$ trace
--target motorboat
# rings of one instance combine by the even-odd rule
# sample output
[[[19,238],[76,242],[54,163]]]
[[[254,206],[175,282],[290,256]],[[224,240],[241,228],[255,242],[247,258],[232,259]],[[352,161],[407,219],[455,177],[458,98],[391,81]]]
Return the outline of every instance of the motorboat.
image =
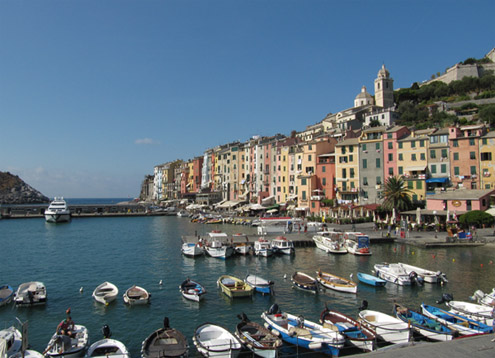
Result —
[[[347,251],[352,254],[357,255],[367,256],[371,255],[370,246],[370,241],[369,236],[365,234],[360,232],[346,232],[344,235]]]
[[[92,295],[95,300],[100,303],[107,305],[116,299],[117,296],[119,291],[117,287],[113,284],[109,282],[104,282],[95,288]]]
[[[130,354],[126,346],[120,341],[111,338],[111,332],[109,327],[106,325],[102,327],[103,339],[97,341],[90,346],[87,351],[85,358],[131,358]]]
[[[274,282],[272,281],[267,280],[259,276],[252,274],[247,274],[244,280],[246,283],[253,287],[255,291],[264,294],[272,294],[273,292],[273,288]]]
[[[208,237],[206,240],[205,250],[210,256],[216,258],[225,259],[233,255],[234,249],[229,238],[227,234],[219,231],[213,231],[208,233]]]
[[[4,349],[1,353],[5,353],[5,357],[9,357],[21,351],[22,345],[22,334],[16,327],[12,326],[7,328],[0,330],[0,351],[2,350],[1,343],[5,343]]]
[[[63,197],[55,197],[53,201],[49,204],[48,208],[44,211],[45,221],[52,223],[69,222],[71,218],[71,213],[69,208],[66,202]]]
[[[169,326],[169,321],[168,317],[164,317],[163,327],[153,332],[142,342],[141,353],[141,358],[184,358],[188,356],[189,350],[187,339],[181,332]]]
[[[362,325],[355,319],[340,312],[333,310],[329,310],[326,306],[325,309],[320,316],[320,322],[325,328],[329,328],[335,331],[337,331],[345,337],[347,343],[360,349],[367,352],[373,351],[375,348],[376,334],[372,329]]]
[[[384,287],[387,281],[375,276],[369,274],[363,273],[359,273],[358,271],[357,276],[359,281],[368,285],[379,287]]]
[[[151,296],[147,290],[139,286],[133,285],[133,286],[127,289],[123,295],[123,299],[126,304],[132,305],[136,305],[147,304],[150,302],[150,298]]]
[[[279,311],[278,307],[275,303],[267,312],[263,312],[261,316],[264,320],[269,329],[277,331],[283,340],[291,344],[312,350],[317,352],[334,356],[338,356],[340,351],[344,346],[345,340],[344,336],[339,333],[314,322],[307,320],[302,316],[298,316],[288,313]]]
[[[2,285],[4,286],[0,286],[0,307],[6,305],[11,302],[14,296],[14,292],[13,288],[9,285]]]
[[[458,331],[450,328],[438,321],[424,314],[395,303],[393,311],[396,317],[406,323],[411,325],[412,329],[427,339],[435,341],[448,341],[454,339],[459,335]]]
[[[422,279],[422,281],[433,284],[438,283],[444,283],[448,282],[446,275],[440,271],[433,271],[425,269],[415,266],[403,263],[397,263],[403,267],[407,274],[411,276],[415,276],[416,275]]]
[[[233,335],[233,334],[223,327],[212,323],[204,323],[196,328],[193,338],[193,342],[197,349],[204,357],[211,358],[234,358],[238,356],[241,350],[242,345],[238,338]]]
[[[249,237],[244,234],[239,233],[232,235],[232,240],[234,247],[234,251],[239,254],[242,255],[246,255],[250,254],[253,249],[252,245],[249,241]]]
[[[207,291],[206,290],[201,284],[188,278],[182,282],[180,286],[179,284],[179,289],[184,298],[185,298],[192,301],[198,302],[202,300]]]
[[[258,323],[250,321],[245,314],[237,316],[242,320],[236,326],[235,336],[240,340],[242,344],[250,350],[256,355],[265,358],[276,358],[278,355],[278,350],[283,344],[282,340],[268,329]]]
[[[252,296],[253,292],[253,287],[248,284],[242,280],[234,276],[228,275],[221,275],[217,281],[217,286],[221,288],[222,292],[231,298],[248,297]]]
[[[494,315],[495,307],[491,307],[468,302],[458,301],[453,300],[445,303],[450,309],[450,311],[464,316],[471,319],[478,321],[490,326],[493,326],[494,320]]]
[[[375,331],[378,337],[383,340],[390,343],[397,344],[407,343],[411,340],[412,336],[410,327],[408,323],[406,323],[399,319],[390,315],[378,311],[368,310],[367,309],[359,312],[359,317],[358,321],[362,324]]]
[[[194,257],[203,255],[205,250],[204,249],[203,244],[199,242],[197,243],[183,243],[181,249],[182,254],[186,255],[184,256]]]
[[[473,295],[472,299],[477,301],[480,304],[488,306],[493,307],[495,306],[495,288],[493,288],[491,293],[485,293],[481,290],[476,290]]]
[[[87,328],[81,325],[74,325],[73,333],[71,336],[65,335],[61,335],[55,332],[51,338],[44,352],[45,357],[59,358],[74,358],[83,356],[89,345],[89,336]]]
[[[313,236],[313,240],[315,243],[316,247],[328,253],[337,254],[347,254],[348,252],[345,244],[344,233],[336,231],[322,231],[317,233]]]
[[[411,277],[405,270],[402,266],[396,263],[389,264],[387,263],[383,263],[381,264],[375,264],[374,267],[377,276],[382,279],[393,283],[402,286],[411,286]]]
[[[15,304],[19,306],[28,306],[45,304],[47,299],[47,291],[44,283],[36,281],[24,283],[18,287],[14,299]]]
[[[320,270],[316,272],[316,278],[319,283],[326,288],[328,288],[336,291],[357,294],[357,284],[350,280],[327,272],[323,272]]]
[[[279,236],[272,240],[271,244],[272,252],[276,254],[280,254],[291,255],[295,253],[294,244],[292,240],[288,240],[285,236]]]
[[[270,241],[267,240],[263,238],[259,238],[254,244],[254,249],[255,255],[259,256],[268,257],[273,255],[273,252]]]
[[[259,219],[259,224],[257,227],[257,231],[258,235],[274,235],[289,234],[293,232],[298,232],[302,231],[303,227],[303,222],[300,218],[284,217],[263,217]]]
[[[462,335],[466,335],[492,333],[494,328],[478,321],[473,320],[465,316],[448,311],[434,306],[423,304],[421,305],[422,313],[431,318],[435,319],[440,322],[444,324],[450,328],[458,331]]]
[[[296,287],[304,291],[307,291],[313,293],[317,293],[318,289],[318,282],[316,279],[305,273],[296,271],[293,275],[292,274],[291,280],[295,287]]]

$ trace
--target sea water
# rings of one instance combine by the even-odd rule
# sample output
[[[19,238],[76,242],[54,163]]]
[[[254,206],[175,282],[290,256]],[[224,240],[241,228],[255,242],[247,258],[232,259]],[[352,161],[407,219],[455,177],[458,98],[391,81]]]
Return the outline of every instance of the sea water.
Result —
[[[109,325],[115,339],[121,340],[128,348],[133,357],[140,357],[141,342],[152,332],[161,327],[164,317],[169,317],[171,326],[180,330],[189,338],[191,356],[199,355],[191,343],[195,328],[205,322],[220,324],[233,332],[238,321],[237,315],[243,312],[252,320],[261,323],[260,314],[276,302],[282,310],[316,322],[325,305],[356,318],[362,300],[367,300],[371,309],[390,314],[394,300],[417,310],[422,302],[433,304],[445,293],[453,293],[455,300],[468,300],[475,290],[491,291],[495,284],[494,249],[490,247],[434,249],[425,249],[399,244],[378,244],[372,246],[373,256],[333,255],[327,254],[315,247],[296,248],[295,256],[275,256],[271,257],[239,256],[224,260],[207,257],[189,258],[181,255],[181,235],[203,234],[211,230],[220,230],[230,233],[254,234],[256,229],[248,226],[222,225],[208,225],[193,223],[187,218],[164,216],[149,217],[77,218],[66,224],[50,224],[41,219],[0,220],[0,285],[9,284],[15,289],[23,282],[42,281],[47,286],[48,300],[45,306],[16,308],[13,304],[0,308],[0,329],[17,324],[16,317],[29,323],[29,345],[42,353],[59,322],[65,318],[65,310],[70,308],[74,322],[88,327],[92,343],[102,338],[101,326]],[[426,284],[422,287],[400,287],[389,283],[382,289],[359,284],[357,295],[327,291],[313,294],[294,289],[289,278],[295,270],[314,275],[318,269],[345,277],[352,276],[357,283],[357,272],[372,273],[373,264],[384,262],[404,262],[447,274],[449,282],[443,286]],[[255,295],[251,298],[230,299],[217,288],[216,281],[220,275],[228,274],[243,278],[248,273],[253,273],[275,282],[275,296]],[[185,300],[177,287],[188,277],[203,284],[208,292],[204,301],[198,303]],[[119,287],[119,295],[116,301],[107,306],[96,303],[91,296],[94,288],[104,281],[112,282]],[[126,307],[121,296],[132,285],[142,286],[151,293],[151,305]],[[297,351],[292,348],[284,348],[282,355],[301,354],[308,355],[308,351]]]

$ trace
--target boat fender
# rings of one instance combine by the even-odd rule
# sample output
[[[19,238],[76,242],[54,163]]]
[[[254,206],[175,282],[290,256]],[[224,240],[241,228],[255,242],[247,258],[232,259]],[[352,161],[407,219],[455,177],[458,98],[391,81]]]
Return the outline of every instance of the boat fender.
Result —
[[[102,333],[104,338],[107,339],[111,337],[112,333],[108,325],[104,325],[102,328]]]
[[[321,349],[322,345],[320,342],[311,342],[310,344],[309,342],[308,348],[314,350],[316,350]]]
[[[265,321],[264,326],[266,329],[270,329],[270,325],[266,322]]]
[[[300,314],[297,318],[297,326],[303,328],[304,326],[304,317],[301,315]]]
[[[269,330],[271,331],[271,332],[274,336],[278,337],[280,336],[280,332],[274,329]]]

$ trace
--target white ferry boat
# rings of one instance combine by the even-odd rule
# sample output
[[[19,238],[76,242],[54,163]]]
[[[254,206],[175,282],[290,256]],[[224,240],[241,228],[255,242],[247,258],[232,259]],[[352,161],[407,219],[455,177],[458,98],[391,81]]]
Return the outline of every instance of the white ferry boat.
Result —
[[[288,234],[294,232],[303,232],[304,228],[302,220],[297,218],[287,217],[264,217],[260,219],[259,224],[257,230],[258,235],[268,235],[273,234],[277,235],[284,234]]]
[[[58,198],[56,196],[44,213],[46,221],[53,223],[66,222],[70,221],[71,217],[71,213],[69,208],[65,200],[64,201],[63,197]]]

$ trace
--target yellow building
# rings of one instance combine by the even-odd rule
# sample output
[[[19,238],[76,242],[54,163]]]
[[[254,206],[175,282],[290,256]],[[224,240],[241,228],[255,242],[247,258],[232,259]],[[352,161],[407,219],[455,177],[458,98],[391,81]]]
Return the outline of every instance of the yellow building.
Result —
[[[413,202],[426,200],[426,182],[428,166],[427,158],[429,146],[429,135],[433,133],[436,129],[427,129],[423,130],[413,131],[408,137],[398,140],[397,158],[398,174],[403,176],[405,180],[407,188],[411,191]]]
[[[495,132],[488,132],[487,134],[481,137],[480,146],[480,152],[479,156],[480,160],[480,171],[479,171],[481,178],[481,189],[495,189],[495,162],[494,164],[495,156]]]
[[[359,138],[349,138],[335,145],[336,177],[336,197],[339,202],[348,203],[355,202],[356,204],[358,200],[359,190]]]

